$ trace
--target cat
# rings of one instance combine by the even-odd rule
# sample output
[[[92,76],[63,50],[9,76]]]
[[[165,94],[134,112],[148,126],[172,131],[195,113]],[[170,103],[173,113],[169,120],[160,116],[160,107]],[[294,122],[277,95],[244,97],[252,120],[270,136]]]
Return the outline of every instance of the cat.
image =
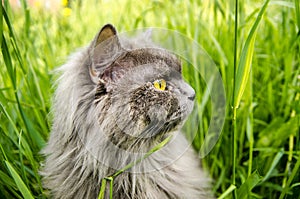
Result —
[[[174,198],[211,198],[210,184],[211,180],[201,168],[199,159],[196,154],[189,146],[188,142],[180,130],[184,122],[193,109],[195,94],[194,90],[181,77],[181,62],[175,55],[153,43],[147,33],[135,39],[128,38],[119,36],[114,26],[106,24],[99,32],[89,46],[73,55],[67,63],[58,69],[62,75],[58,79],[53,101],[53,110],[54,120],[48,143],[42,152],[47,157],[42,165],[41,173],[44,187],[50,190],[52,198],[97,198],[104,178],[110,176],[134,161],[141,160],[114,178],[113,185],[113,198],[123,199],[130,198],[142,199],[147,198],[153,199]],[[146,153],[168,138],[171,140],[164,146],[144,159]],[[109,183],[107,183],[104,197],[109,199]]]

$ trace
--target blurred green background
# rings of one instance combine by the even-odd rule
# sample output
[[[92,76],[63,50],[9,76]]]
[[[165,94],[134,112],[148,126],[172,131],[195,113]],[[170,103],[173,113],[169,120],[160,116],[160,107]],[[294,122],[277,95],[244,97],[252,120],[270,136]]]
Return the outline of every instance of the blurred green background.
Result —
[[[170,1],[154,0],[138,1],[128,0],[120,1],[99,0],[73,1],[10,1],[4,0],[0,14],[1,53],[0,66],[0,185],[0,198],[48,198],[50,193],[42,188],[40,176],[38,170],[43,159],[39,152],[47,140],[51,126],[51,100],[54,89],[53,84],[56,78],[52,70],[66,61],[69,54],[88,44],[103,25],[107,23],[113,23],[120,32],[147,27],[157,27],[175,30],[198,42],[217,65],[225,86],[227,99],[225,123],[221,137],[211,153],[202,160],[203,167],[208,171],[214,180],[213,189],[215,196],[221,198],[231,198],[235,195],[239,198],[300,198],[300,72],[300,11],[299,0],[270,1],[267,6],[253,37],[253,46],[242,51],[258,17],[265,1],[251,0],[241,0],[238,4],[238,20],[236,20],[236,0],[189,1],[174,0]],[[198,151],[208,129],[211,114],[209,101],[201,115],[197,136],[193,141],[194,148]],[[195,71],[184,69],[184,76],[196,90],[199,103],[205,98],[206,85],[200,77],[195,76]],[[234,94],[234,84],[238,87],[243,85],[245,89],[235,115],[233,107],[235,99]],[[249,68],[252,64],[252,71],[243,73],[247,80],[238,85],[235,76],[238,67]],[[253,58],[244,64],[240,64],[243,56],[253,53]]]

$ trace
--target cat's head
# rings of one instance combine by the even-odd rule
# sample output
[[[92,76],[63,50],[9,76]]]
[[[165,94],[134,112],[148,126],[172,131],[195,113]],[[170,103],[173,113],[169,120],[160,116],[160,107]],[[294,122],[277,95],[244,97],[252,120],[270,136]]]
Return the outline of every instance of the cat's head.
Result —
[[[195,94],[194,90],[182,79],[181,70],[181,62],[175,55],[166,50],[154,45],[147,38],[143,39],[125,39],[118,36],[114,27],[108,24],[104,26],[97,35],[89,48],[89,58],[90,56],[89,71],[92,82],[98,87],[95,94],[95,103],[99,104],[99,121],[100,125],[107,125],[103,128],[110,131],[112,139],[120,140],[128,139],[148,139],[174,131],[180,126],[193,109]],[[104,103],[106,108],[102,108]],[[104,99],[107,102],[103,103]]]

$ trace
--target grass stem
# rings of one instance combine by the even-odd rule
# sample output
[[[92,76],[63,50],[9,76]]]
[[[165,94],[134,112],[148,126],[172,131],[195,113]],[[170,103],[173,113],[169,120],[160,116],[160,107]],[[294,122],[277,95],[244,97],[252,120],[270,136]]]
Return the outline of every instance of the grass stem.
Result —
[[[235,18],[234,37],[234,60],[233,79],[233,85],[232,104],[232,123],[233,127],[232,142],[232,185],[236,186],[236,154],[237,148],[236,135],[236,112],[237,108],[235,105],[235,87],[236,81],[237,61],[237,48],[238,28],[238,10],[239,6],[238,0],[236,0],[235,3]],[[235,188],[233,191],[233,198],[235,199],[237,195],[236,190]]]

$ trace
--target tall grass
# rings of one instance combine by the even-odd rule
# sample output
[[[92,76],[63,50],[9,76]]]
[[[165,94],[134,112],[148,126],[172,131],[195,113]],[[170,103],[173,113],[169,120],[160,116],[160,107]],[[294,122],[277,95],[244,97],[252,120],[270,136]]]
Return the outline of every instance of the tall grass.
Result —
[[[263,15],[269,2],[269,0],[266,1],[262,7],[252,27],[248,36],[247,37],[240,56],[239,62],[237,67],[237,39],[238,35],[237,31],[238,25],[238,14],[239,2],[236,0],[235,3],[235,31],[234,54],[234,68],[233,83],[232,106],[232,118],[233,128],[232,143],[233,147],[232,151],[233,163],[232,174],[233,172],[232,179],[232,184],[235,185],[236,183],[236,165],[237,143],[236,139],[237,135],[236,119],[237,110],[239,106],[241,99],[247,85],[249,77],[252,73],[250,73],[251,69],[252,59],[254,51],[254,45],[258,26]],[[241,195],[240,193],[238,199],[243,195],[245,191],[249,191],[260,181],[260,177],[255,173],[256,176],[254,181],[254,177],[250,175],[251,173],[251,169],[248,169],[248,174],[247,179],[239,189],[243,191]],[[252,154],[250,154],[249,157],[249,164],[252,164]],[[233,198],[237,198],[237,193],[235,189],[233,193]],[[249,190],[243,190],[242,188],[244,184]],[[249,132],[250,136],[252,137],[252,132]],[[250,144],[253,143],[251,139]],[[250,111],[249,115],[250,117],[251,113]],[[250,153],[252,152],[250,148]]]
[[[226,119],[221,137],[211,152],[202,161],[205,168],[214,179],[213,191],[218,198],[284,198],[299,198],[300,192],[300,66],[300,8],[299,1],[270,1],[264,8],[264,2],[247,0],[239,1],[237,12],[235,12],[235,2],[223,0],[207,1],[139,1],[102,1],[91,0],[78,2],[73,0],[71,16],[63,16],[63,8],[54,12],[40,7],[29,7],[24,0],[20,9],[12,9],[8,1],[4,1],[0,14],[1,53],[0,88],[0,198],[49,198],[49,192],[42,188],[41,179],[38,170],[43,159],[39,153],[46,141],[51,127],[51,116],[50,111],[53,81],[55,80],[51,71],[66,60],[67,55],[79,47],[87,44],[102,25],[109,22],[114,24],[120,32],[148,26],[161,27],[176,30],[195,40],[206,50],[218,67],[225,85],[227,100]],[[211,111],[206,82],[192,69],[187,67],[183,69],[185,78],[196,89],[198,102],[203,104],[197,135],[193,141],[194,148],[199,151],[210,124]],[[235,111],[233,118],[232,106]]]

